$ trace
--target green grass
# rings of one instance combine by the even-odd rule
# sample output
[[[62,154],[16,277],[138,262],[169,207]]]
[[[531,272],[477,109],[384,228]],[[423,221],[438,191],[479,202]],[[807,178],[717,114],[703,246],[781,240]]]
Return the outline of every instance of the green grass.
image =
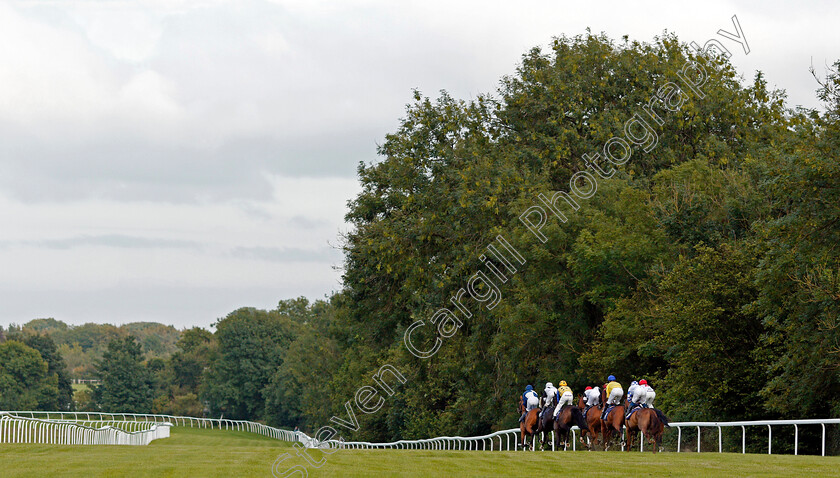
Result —
[[[186,427],[172,427],[171,438],[156,440],[147,446],[65,446],[43,445],[0,445],[0,476],[6,477],[155,477],[159,476],[180,477],[224,476],[230,478],[242,476],[270,476],[271,465],[284,450],[290,450],[290,444],[247,432],[220,430],[195,429]]]
[[[834,476],[840,468],[840,457],[816,457],[812,456],[673,453],[651,454],[612,452],[453,452],[406,450],[342,450],[330,455],[311,452],[315,460],[326,460],[320,469],[309,466],[310,477],[355,477],[388,476],[406,477],[541,476],[547,473],[595,476],[746,476]],[[293,456],[280,466],[280,471],[306,462],[295,455],[289,444],[246,432],[175,427],[170,438],[157,440],[148,446],[85,446],[0,445],[0,475],[7,477],[65,476],[74,477],[226,477],[271,476],[271,466],[282,453]]]
[[[86,390],[90,390],[90,387],[86,384],[79,384],[73,383],[75,384],[71,384],[71,386],[74,392],[76,392]]]
[[[840,461],[839,457],[815,457],[780,455],[754,455],[703,453],[673,453],[651,454],[612,452],[468,452],[355,450],[339,452],[326,458],[327,464],[309,476],[367,477],[376,476],[410,477],[485,476],[543,476],[547,473],[568,476],[634,476],[725,476],[729,477],[760,476],[796,477],[805,476],[836,476]]]

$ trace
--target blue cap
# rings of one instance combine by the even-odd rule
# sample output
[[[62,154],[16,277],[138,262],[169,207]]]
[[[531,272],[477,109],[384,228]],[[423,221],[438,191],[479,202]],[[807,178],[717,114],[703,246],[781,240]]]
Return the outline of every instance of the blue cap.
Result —
[[[526,386],[526,391],[533,390],[533,386],[529,384],[529,385]]]
[[[615,376],[611,375],[609,376],[608,377],[608,381],[614,381],[616,380]]]

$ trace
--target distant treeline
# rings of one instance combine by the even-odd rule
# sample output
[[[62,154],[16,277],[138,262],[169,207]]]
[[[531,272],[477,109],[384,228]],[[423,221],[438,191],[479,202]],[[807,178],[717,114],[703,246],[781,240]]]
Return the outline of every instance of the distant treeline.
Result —
[[[152,322],[138,322],[116,326],[108,324],[87,323],[79,326],[73,326],[52,318],[32,320],[21,326],[11,325],[6,334],[29,333],[48,335],[56,345],[66,364],[69,377],[73,379],[88,379],[93,378],[96,360],[100,359],[109,342],[115,339],[132,335],[140,342],[144,358],[167,357],[177,350],[175,345],[182,332],[174,327]]]

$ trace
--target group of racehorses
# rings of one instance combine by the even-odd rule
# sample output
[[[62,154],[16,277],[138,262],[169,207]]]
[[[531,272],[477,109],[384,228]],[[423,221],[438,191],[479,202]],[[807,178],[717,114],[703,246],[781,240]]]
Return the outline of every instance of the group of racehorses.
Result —
[[[669,426],[667,417],[658,409],[641,407],[635,409],[629,418],[625,419],[626,404],[613,405],[605,419],[601,419],[606,396],[602,387],[600,405],[587,408],[583,396],[579,396],[578,405],[564,405],[555,419],[553,405],[541,403],[541,407],[530,410],[520,424],[522,449],[528,449],[527,438],[533,441],[538,434],[542,434],[540,441],[541,448],[546,450],[546,443],[549,433],[553,432],[554,450],[568,447],[571,428],[576,425],[580,430],[580,440],[590,451],[597,442],[607,452],[614,437],[621,438],[622,427],[626,426],[627,434],[627,442],[620,441],[627,451],[632,448],[637,433],[642,432],[652,446],[654,454],[660,448],[664,427]],[[519,404],[519,413],[525,413],[525,407],[520,399]]]

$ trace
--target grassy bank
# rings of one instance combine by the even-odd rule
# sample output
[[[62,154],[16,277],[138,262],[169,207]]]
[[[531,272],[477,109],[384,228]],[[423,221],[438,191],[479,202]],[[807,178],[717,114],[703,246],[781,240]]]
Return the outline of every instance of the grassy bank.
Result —
[[[388,476],[407,477],[540,476],[545,473],[582,474],[589,476],[614,476],[629,473],[633,476],[833,476],[840,467],[840,457],[816,457],[812,456],[673,453],[650,454],[611,452],[465,452],[377,450],[343,450],[327,456],[312,451],[315,460],[326,459],[320,469],[309,466],[309,476],[354,477]],[[94,477],[216,477],[271,476],[271,466],[280,454],[289,453],[294,457],[283,464],[281,472],[294,464],[305,464],[302,459],[295,456],[289,444],[245,432],[174,427],[171,438],[158,440],[145,447],[107,446],[0,445],[0,459],[4,477],[39,477],[43,476]]]

